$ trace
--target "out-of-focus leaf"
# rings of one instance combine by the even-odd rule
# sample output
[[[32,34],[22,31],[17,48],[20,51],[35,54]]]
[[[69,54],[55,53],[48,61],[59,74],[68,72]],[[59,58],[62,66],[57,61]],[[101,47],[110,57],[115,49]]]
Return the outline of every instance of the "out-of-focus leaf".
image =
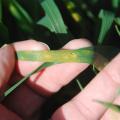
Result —
[[[111,0],[112,4],[112,5],[114,8],[118,8],[119,6],[120,1],[118,0]]]
[[[111,27],[115,16],[113,12],[102,10],[101,10],[99,14],[99,18],[100,18],[102,22],[101,25],[100,33],[98,39],[98,44],[102,44],[106,35],[108,32],[110,28]]]
[[[118,18],[114,18],[116,19],[114,20],[117,25],[115,25],[115,28],[119,36],[120,36],[120,31],[118,27],[119,25],[120,27],[120,17],[116,17]]]
[[[98,100],[94,100],[97,102],[101,104],[107,108],[114,110],[112,111],[120,112],[120,105],[114,104],[110,102],[106,102]]]
[[[96,19],[95,18],[94,14],[92,12],[84,0],[79,0],[81,1],[77,0],[73,0],[72,1],[75,5],[74,12],[78,14],[76,15],[80,17],[78,18],[83,18],[80,20],[84,19],[82,13],[81,15],[81,10],[84,11],[84,12],[88,18],[90,18],[92,20]],[[67,3],[68,0],[67,1],[65,0],[63,0]],[[70,1],[72,0],[69,0]],[[91,0],[91,2],[92,2],[92,1]],[[73,12],[73,11],[72,10],[72,12]]]
[[[16,19],[18,23],[19,26],[25,31],[31,32],[32,30],[33,21],[29,14],[28,14],[26,10],[25,12],[25,9],[15,0],[9,0],[9,2],[7,2],[8,4],[9,9],[11,13]]]
[[[8,41],[9,35],[7,27],[3,24],[2,19],[2,0],[0,0],[0,38],[6,40],[7,43]],[[4,44],[4,40],[3,42],[1,39],[0,46],[3,44]]]
[[[63,33],[64,35],[68,35],[69,37],[68,33],[66,25],[65,25],[59,10],[57,6],[54,1],[55,0],[39,0],[41,5],[43,8],[45,12],[45,16],[36,23],[40,25],[41,25],[47,28],[57,36],[57,38],[61,43],[66,41],[65,38],[66,37],[62,37]]]
[[[80,15],[79,11],[75,10],[78,8],[74,2],[70,0],[65,1],[67,0],[63,0],[65,5],[66,5],[66,7],[70,13],[70,14],[74,20],[75,22],[80,23],[81,19],[81,15]],[[78,4],[78,6],[79,6],[79,5]]]
[[[117,23],[120,27],[120,17],[119,17],[115,18],[116,25]]]
[[[4,41],[1,40],[1,42],[0,42],[1,44],[0,45],[5,44],[5,42],[8,42],[9,39],[9,33],[7,27],[2,22],[0,22],[0,38],[3,39]],[[5,41],[5,42],[4,41]]]
[[[90,2],[93,4],[97,3],[99,0],[91,0]]]
[[[2,0],[0,0],[0,23],[2,20]]]
[[[93,53],[93,48],[91,47],[87,47],[87,48],[75,50],[59,50],[43,51],[18,51],[17,54],[18,60],[26,60],[24,61],[28,60],[33,61],[50,62],[55,62],[59,63],[70,62],[84,62],[91,63],[93,61],[94,51]]]
[[[25,7],[26,12],[27,11],[34,21],[34,22],[38,21],[41,17],[42,14],[43,16],[43,12],[41,7],[39,3],[39,0],[17,0],[24,9]]]
[[[120,31],[117,25],[115,25],[115,28],[119,36],[120,36]]]
[[[95,75],[97,75],[99,71],[98,71],[94,65],[93,63],[92,68],[92,69]]]
[[[42,6],[45,12],[45,17],[41,20],[37,21],[39,22],[37,23],[45,26],[49,28],[52,32],[59,33],[67,33],[67,28],[62,19],[62,17],[56,5],[53,0],[43,0],[41,3]]]

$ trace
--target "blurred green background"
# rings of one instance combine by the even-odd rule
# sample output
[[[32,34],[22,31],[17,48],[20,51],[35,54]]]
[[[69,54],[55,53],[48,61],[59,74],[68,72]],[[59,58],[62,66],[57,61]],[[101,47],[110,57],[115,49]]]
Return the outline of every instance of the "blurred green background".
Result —
[[[105,34],[103,44],[107,44],[118,45],[119,40],[119,36],[116,31],[115,26],[116,24],[119,28],[120,22],[120,17],[119,19],[120,14],[119,11],[120,9],[119,4],[120,6],[120,1],[118,0],[111,0],[107,1],[101,0],[90,0],[92,1],[86,0],[29,0],[0,0],[0,45],[17,41],[28,39],[34,39],[38,40],[43,41],[51,46],[51,49],[56,49],[60,47],[70,40],[74,38],[87,38],[93,42],[91,43],[97,44],[98,39],[100,32],[102,21],[99,16],[99,14],[102,9],[113,14],[114,14],[114,20],[112,23],[112,25]],[[56,29],[54,31],[51,27],[53,24]],[[51,10],[47,10],[46,5],[47,3],[50,9]],[[51,19],[52,25],[49,24],[49,18]],[[62,24],[61,19],[65,24],[66,25]],[[62,30],[59,30],[60,26]],[[107,27],[106,23],[104,26]],[[56,15],[58,14],[58,11],[60,15]],[[58,26],[58,30],[57,31],[57,26]],[[61,37],[56,37],[56,36],[60,36]],[[52,7],[49,5],[53,5]],[[50,12],[51,16],[49,16]],[[108,23],[110,22],[106,20]],[[118,18],[117,20],[115,19]]]

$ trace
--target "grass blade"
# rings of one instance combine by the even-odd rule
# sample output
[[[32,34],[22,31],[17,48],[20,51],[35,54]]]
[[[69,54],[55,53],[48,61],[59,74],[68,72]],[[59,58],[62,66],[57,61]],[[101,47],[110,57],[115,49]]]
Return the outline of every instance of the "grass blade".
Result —
[[[57,6],[54,1],[55,0],[43,0],[41,3],[41,0],[39,0],[41,5],[43,8],[45,12],[45,16],[36,23],[40,25],[41,25],[49,29],[51,32],[55,33],[56,36],[58,41],[62,44],[65,42],[65,44],[68,40],[69,36],[72,36],[70,35],[72,34],[68,33],[67,28],[67,26],[65,25],[60,12]]]
[[[2,38],[5,42],[5,39],[7,43],[9,40],[9,33],[7,28],[1,21],[0,24],[0,38]],[[1,42],[0,41],[0,43],[1,43]],[[4,43],[4,42],[3,41],[3,43]]]
[[[56,62],[60,63],[69,62],[85,62],[90,63],[92,62],[94,53],[92,49],[94,48],[90,47],[87,47],[85,48],[84,48],[76,50],[59,50],[43,51],[19,51],[17,52],[17,56],[19,60],[35,61],[48,62]]]
[[[118,0],[113,0],[111,1],[112,3],[113,8],[118,8],[119,6],[120,1]]]
[[[120,27],[120,17],[119,17],[115,18],[116,25],[117,23]]]
[[[115,16],[113,12],[102,10],[101,10],[99,14],[99,18],[102,20],[100,32],[98,39],[98,44],[102,44],[106,34],[108,33],[108,31],[112,25],[113,21]]]
[[[20,21],[23,21],[31,24],[33,21],[31,17],[29,15],[19,3],[15,0],[11,0],[10,5],[9,3],[9,8],[11,11],[11,12],[14,16],[15,17]]]
[[[97,102],[101,104],[107,108],[117,112],[120,112],[120,105],[114,104],[110,102],[106,102],[98,100],[94,100]]]
[[[23,78],[18,82],[11,87],[6,91],[4,93],[2,97],[2,101],[3,99],[4,98],[6,97],[11,93],[18,87],[22,84],[24,83],[22,82],[25,82],[30,76],[39,71],[43,69],[52,65],[57,64],[55,63],[54,63],[50,62],[52,63],[46,62],[48,63],[45,63],[40,66],[30,73]],[[3,98],[3,96],[4,96],[4,97]]]
[[[103,46],[104,47],[100,46],[93,46],[95,47],[90,47],[82,48],[75,50],[59,50],[43,51],[19,51],[17,52],[17,56],[18,60],[29,61],[33,61],[50,62],[56,62],[60,63],[71,62],[80,62],[85,63],[94,64],[95,67],[99,70],[101,70],[109,61],[114,56],[120,51],[119,49],[113,47]],[[109,56],[108,53],[111,53]]]
[[[76,81],[81,91],[84,89],[80,81],[81,80],[76,79]]]
[[[9,2],[7,2],[8,4],[9,9],[11,13],[16,19],[18,23],[18,24],[23,30],[28,31],[32,31],[32,28],[31,28],[33,24],[33,21],[29,14],[28,14],[26,10],[25,12],[25,9],[15,0],[9,0]]]
[[[117,25],[115,25],[115,28],[119,36],[120,36],[120,31]]]

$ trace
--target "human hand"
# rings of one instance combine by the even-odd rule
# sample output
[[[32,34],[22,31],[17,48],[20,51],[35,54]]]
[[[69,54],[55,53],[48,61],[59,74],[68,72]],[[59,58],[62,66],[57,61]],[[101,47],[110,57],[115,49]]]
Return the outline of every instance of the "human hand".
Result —
[[[4,103],[0,105],[0,120],[22,120],[20,119],[28,120],[37,120],[41,114],[34,114],[38,111],[47,98],[44,97],[48,97],[59,90],[62,87],[67,84],[76,76],[86,68],[87,68],[88,64],[82,63],[65,63],[63,64],[55,65],[45,69],[44,71],[35,74],[31,76],[27,83],[19,88],[12,94],[6,99]],[[117,55],[95,78],[91,81],[83,91],[76,96],[70,101],[62,106],[54,113],[51,119],[54,120],[99,120],[97,119],[106,120],[111,120],[111,111],[109,110],[106,111],[105,107],[93,101],[95,99],[105,101],[114,101],[119,104],[120,102],[120,97],[114,98],[116,92],[119,87],[120,71],[120,67],[119,63],[120,59],[120,55]],[[18,61],[17,66],[17,70],[18,71],[14,70],[15,64],[15,51],[20,50],[47,50],[48,48],[47,46],[39,42],[30,40],[28,41],[18,42],[13,44],[12,46],[7,46],[0,49],[0,59],[1,57],[0,66],[1,70],[0,71],[0,88],[1,90],[5,89],[6,84],[8,86],[28,73],[33,70],[42,63],[38,62]],[[85,47],[91,44],[87,41],[82,39],[80,40],[74,40],[70,42],[63,47],[65,49],[76,49],[81,47]],[[10,76],[13,71],[13,73],[11,80]]]

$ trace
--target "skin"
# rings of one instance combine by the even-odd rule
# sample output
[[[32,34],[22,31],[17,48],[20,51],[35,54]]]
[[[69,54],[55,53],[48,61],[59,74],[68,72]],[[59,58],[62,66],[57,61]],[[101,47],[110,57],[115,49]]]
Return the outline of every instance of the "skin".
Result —
[[[22,86],[18,89],[5,100],[0,106],[0,119],[5,120],[23,120],[21,119],[30,120],[37,120],[39,115],[35,115],[35,111],[40,109],[42,105],[46,100],[47,97],[49,97],[56,92],[62,87],[70,82],[77,75],[88,67],[88,64],[82,63],[63,63],[65,64],[55,65],[50,67],[41,72],[35,74],[31,76],[27,83]],[[120,120],[120,114],[112,111],[93,101],[96,99],[106,101],[114,101],[114,103],[120,104],[120,97],[116,96],[115,98],[116,91],[118,90],[120,83],[120,54],[118,54],[96,77],[86,86],[84,90],[77,95],[71,100],[56,110],[51,119],[54,120],[111,120]],[[12,45],[8,45],[1,48],[0,49],[0,91],[4,91],[6,88],[8,86],[21,78],[21,76],[24,76],[39,65],[41,64],[40,62],[20,61],[16,61],[15,56],[15,51],[22,50],[49,50],[48,46],[40,42],[32,40],[28,40],[26,41],[13,43]],[[82,47],[86,47],[91,45],[89,41],[84,39],[76,39],[78,40],[73,40],[66,44],[62,49],[76,49]]]

